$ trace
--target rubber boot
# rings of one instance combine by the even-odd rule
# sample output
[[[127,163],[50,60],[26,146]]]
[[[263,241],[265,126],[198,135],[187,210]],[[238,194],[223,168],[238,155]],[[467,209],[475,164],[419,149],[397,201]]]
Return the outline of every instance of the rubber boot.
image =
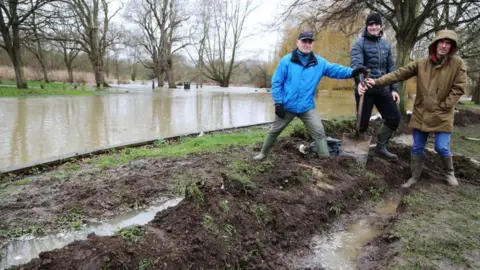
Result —
[[[419,181],[421,174],[425,158],[425,156],[416,156],[412,155],[411,158],[411,166],[410,164],[411,172],[412,176],[411,177],[406,183],[401,186],[404,188],[408,188]]]
[[[442,158],[442,160],[441,158],[444,171],[444,174],[446,178],[447,183],[452,186],[457,186],[459,185],[454,173],[453,161],[452,156],[448,156],[450,157]]]
[[[317,139],[315,141],[317,149],[317,153],[319,158],[326,158],[330,157],[330,153],[328,147],[328,145],[326,139]]]
[[[374,152],[390,160],[396,160],[398,159],[397,155],[396,155],[392,153],[387,150],[387,145],[394,131],[392,130],[384,124],[381,127],[377,136],[377,141],[376,146]]]
[[[260,161],[266,158],[271,148],[275,142],[277,138],[277,136],[272,135],[268,134],[263,145],[260,153],[253,158],[256,161]]]

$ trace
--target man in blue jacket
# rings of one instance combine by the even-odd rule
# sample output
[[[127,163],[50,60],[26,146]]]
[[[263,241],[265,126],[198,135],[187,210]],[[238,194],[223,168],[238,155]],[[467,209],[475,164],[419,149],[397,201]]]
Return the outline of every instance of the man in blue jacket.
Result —
[[[370,77],[375,79],[396,70],[393,59],[391,46],[386,40],[382,39],[383,34],[382,27],[382,20],[379,14],[373,13],[367,17],[365,29],[362,37],[357,40],[351,51],[351,67],[354,68],[362,66],[371,69]],[[363,132],[367,131],[374,104],[384,120],[377,136],[376,153],[388,159],[395,160],[397,156],[387,150],[387,145],[393,133],[399,126],[401,115],[397,105],[400,101],[400,97],[397,91],[397,83],[388,86],[372,88],[365,94],[360,124],[359,132]],[[357,112],[360,98],[358,91],[359,78],[355,78],[355,95],[357,107]]]
[[[319,157],[330,157],[324,129],[321,119],[315,109],[314,96],[318,85],[323,76],[338,79],[346,79],[356,77],[361,73],[366,73],[365,67],[358,67],[354,69],[330,62],[312,52],[314,41],[314,36],[312,32],[302,32],[299,36],[296,44],[297,48],[290,53],[282,57],[272,78],[272,82],[271,93],[274,101],[276,117],[268,133],[260,153],[253,159],[259,161],[266,158],[271,148],[279,135],[289,124],[296,117],[300,118],[315,141]]]

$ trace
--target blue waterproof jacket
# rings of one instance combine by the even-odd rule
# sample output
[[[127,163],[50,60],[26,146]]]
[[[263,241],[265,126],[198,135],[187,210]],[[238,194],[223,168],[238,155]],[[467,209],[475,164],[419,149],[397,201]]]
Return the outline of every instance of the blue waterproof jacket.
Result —
[[[296,113],[303,113],[315,108],[314,97],[316,88],[323,76],[336,79],[345,79],[352,78],[352,73],[353,69],[337,64],[328,62],[328,61],[312,52],[308,56],[306,63],[302,64],[300,57],[304,55],[297,49],[282,57],[272,78],[272,82],[271,93],[275,104],[283,104],[286,111]]]
[[[351,68],[355,68],[361,66],[371,69],[370,77],[375,79],[396,70],[395,64],[393,60],[391,44],[383,38],[382,40],[383,32],[377,37],[370,35],[365,27],[362,37],[357,40],[351,50]],[[397,83],[391,84],[393,85],[383,87],[374,91],[369,90],[369,93],[379,93],[385,91],[397,91]],[[358,78],[355,78],[356,85],[359,83]]]

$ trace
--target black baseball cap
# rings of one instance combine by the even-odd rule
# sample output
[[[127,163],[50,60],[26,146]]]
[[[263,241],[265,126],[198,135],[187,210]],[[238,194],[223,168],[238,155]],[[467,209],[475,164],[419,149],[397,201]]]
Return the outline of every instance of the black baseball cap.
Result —
[[[314,41],[315,40],[313,32],[309,31],[304,32],[300,33],[299,38],[298,36],[298,40],[310,40]]]

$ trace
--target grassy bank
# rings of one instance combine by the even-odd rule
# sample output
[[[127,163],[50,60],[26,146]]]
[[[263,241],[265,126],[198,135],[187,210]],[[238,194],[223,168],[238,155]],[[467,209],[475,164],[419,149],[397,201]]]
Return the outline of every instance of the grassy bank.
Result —
[[[39,81],[28,81],[27,84],[29,88],[27,89],[17,89],[15,81],[2,81],[0,84],[0,97],[10,97],[33,96],[62,95],[74,96],[85,95],[90,95],[98,93],[81,84],[77,86],[69,84],[61,83],[43,83]],[[40,88],[43,84],[44,89]]]
[[[439,184],[414,188],[412,193],[404,198],[406,205],[406,211],[402,214],[393,229],[394,235],[398,237],[404,242],[398,256],[388,269],[480,269],[480,243],[478,239],[480,232],[480,202],[479,198],[480,190],[478,186],[465,185],[458,188],[450,188]]]

